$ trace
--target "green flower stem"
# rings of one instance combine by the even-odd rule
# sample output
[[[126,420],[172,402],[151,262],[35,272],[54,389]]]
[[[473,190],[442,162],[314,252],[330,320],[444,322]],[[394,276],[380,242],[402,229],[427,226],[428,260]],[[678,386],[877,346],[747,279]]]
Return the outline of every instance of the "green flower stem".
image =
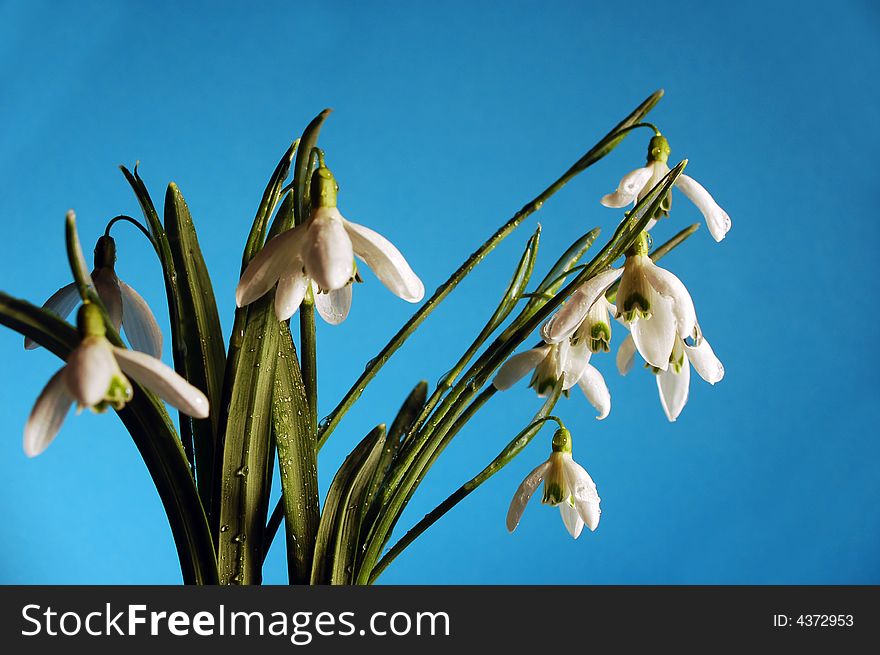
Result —
[[[316,331],[314,303],[309,289],[300,309],[301,370],[306,397],[308,401],[309,426],[311,435],[317,435],[318,394],[316,346]]]
[[[484,343],[509,315],[522,297],[531,276],[537,256],[541,229],[540,225],[528,242],[511,280],[495,311],[484,327],[452,369],[445,375],[435,389],[408,432],[416,433],[445,393],[447,392],[466,366]]]
[[[684,169],[686,160],[672,169],[636,206],[619,225],[613,237],[582,272],[558,294],[539,309],[507,339],[498,338],[471,367],[468,372],[440,405],[435,416],[401,456],[400,473],[390,482],[391,497],[377,526],[366,546],[364,560],[365,566],[360,575],[360,582],[366,582],[365,573],[376,559],[394,524],[414,491],[439,453],[448,441],[445,436],[455,425],[464,408],[517,346],[521,343],[566,299],[583,283],[608,266],[625,252],[640,235],[669,189]]]
[[[525,448],[538,433],[545,422],[554,421],[562,425],[557,417],[549,415],[535,420],[519,433],[514,438],[499,454],[495,459],[478,474],[460,487],[445,500],[427,514],[400,539],[379,561],[369,574],[369,584],[374,583],[384,570],[416,539],[466,497],[508,464]],[[560,394],[556,393],[548,409],[550,412],[559,399]]]
[[[321,428],[318,443],[319,448],[324,444],[345,414],[358,399],[366,387],[391,357],[425,319],[480,262],[527,218],[542,207],[545,202],[577,175],[612,151],[628,133],[630,128],[636,124],[653,108],[663,95],[663,91],[659,90],[650,96],[625,119],[615,127],[553,183],[520,210],[475,251],[425,303],[370,362],[358,379],[327,418]]]
[[[150,242],[154,249],[158,249],[158,246],[147,228],[141,223],[135,219],[127,215],[119,215],[109,221],[105,229],[105,236],[110,236],[111,229],[117,222],[124,221],[134,225]]]

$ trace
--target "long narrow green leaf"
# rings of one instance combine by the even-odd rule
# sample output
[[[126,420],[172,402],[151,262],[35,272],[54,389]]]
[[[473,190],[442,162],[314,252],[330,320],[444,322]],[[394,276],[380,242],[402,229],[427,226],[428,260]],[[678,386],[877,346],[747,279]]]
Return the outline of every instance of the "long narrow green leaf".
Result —
[[[584,282],[622,256],[645,227],[656,209],[686,165],[686,159],[675,167],[637,203],[620,224],[611,239],[579,274],[558,294],[548,301],[507,340],[496,339],[455,386],[414,441],[412,446],[396,465],[400,473],[387,489],[391,496],[383,507],[383,512],[366,545],[364,559],[365,565],[360,574],[362,583],[365,572],[377,558],[395,523],[437,455],[448,442],[448,435],[457,433],[476,403],[495,388],[491,387],[477,397],[478,392],[513,350],[521,343]]]
[[[381,425],[373,429],[352,451],[346,458],[334,477],[325,500],[317,536],[311,578],[311,584],[326,584],[330,582],[333,569],[333,558],[337,545],[336,538],[340,524],[345,519],[342,515],[348,512],[347,502],[353,480],[368,462],[376,459],[377,450],[379,453],[384,442],[385,426]]]
[[[248,237],[242,258],[241,273],[257,252],[262,248],[270,218],[274,212],[278,202],[281,198],[284,187],[284,182],[288,177],[294,156],[297,152],[300,140],[296,139],[282,156],[272,174],[262,197]],[[279,214],[288,213],[279,211]]]
[[[438,520],[476,489],[513,460],[531,441],[538,433],[558,401],[562,393],[563,380],[559,379],[545,402],[529,424],[515,436],[491,463],[469,481],[464,484],[408,531],[381,559],[369,574],[369,582],[373,583],[391,562],[410,544]]]
[[[340,510],[338,514],[338,526],[335,532],[335,546],[330,561],[332,565],[330,579],[330,585],[352,584],[355,572],[354,568],[359,551],[362,518],[367,509],[367,493],[371,482],[375,477],[377,467],[383,455],[386,438],[385,426],[381,425],[373,430],[373,445],[363,464],[353,475],[340,501]]]
[[[288,326],[285,322],[279,322],[279,359],[274,384],[272,412],[274,435],[278,453],[287,539],[288,559],[288,575],[290,584],[309,584],[312,562],[320,517],[317,472],[317,455],[314,435],[310,432],[307,419],[307,402],[293,344]]]
[[[171,182],[166,192],[164,218],[168,244],[177,276],[177,298],[179,309],[178,336],[183,342],[184,360],[184,376],[191,384],[204,391],[212,409],[209,419],[193,419],[181,413],[180,422],[190,422],[193,439],[199,493],[205,506],[209,508],[212,495],[213,471],[226,356],[218,313],[212,285],[201,251],[190,211],[177,185]]]
[[[221,532],[220,517],[221,505],[229,503],[229,499],[221,498],[221,489],[224,485],[224,476],[228,473],[224,467],[225,446],[234,386],[241,376],[239,369],[242,348],[245,342],[246,326],[251,315],[248,307],[236,309],[227,353],[221,404],[219,408],[217,441],[215,453],[214,474],[214,491],[212,495],[210,518],[216,541],[220,543]],[[274,214],[284,190],[284,183],[288,175],[299,141],[297,140],[285,151],[273,172],[262,195],[242,257],[242,271],[262,246],[270,217]],[[234,475],[235,470],[231,470],[230,474]],[[273,328],[273,334],[278,332]]]
[[[185,316],[180,297],[179,280],[166,231],[160,220],[153,201],[145,184],[139,175],[136,165],[132,173],[124,166],[120,166],[121,171],[134,192],[149,228],[163,272],[170,321],[172,358],[176,372],[182,376],[187,377],[187,362],[186,342],[180,331]],[[193,426],[191,418],[179,412],[180,437],[194,476],[195,472],[194,440],[192,430]],[[209,515],[212,509],[208,506]]]
[[[268,503],[267,472],[269,465],[272,418],[272,400],[279,345],[278,322],[274,314],[274,293],[269,293],[243,310],[246,314],[241,344],[232,378],[226,380],[230,393],[223,451],[220,488],[218,558],[221,584],[258,584],[261,580],[265,526]]]
[[[311,173],[309,166],[312,149],[316,146],[322,125],[333,110],[328,108],[319,113],[309,124],[304,131],[301,140],[301,146],[297,153],[294,169],[294,186],[295,224],[300,224],[306,220],[308,189],[311,179]],[[277,230],[282,231],[288,228],[292,225],[278,225]]]
[[[177,548],[183,579],[186,584],[215,584],[218,578],[214,549],[207,521],[175,430],[160,400],[133,382],[134,397],[118,414],[128,429],[150,473],[166,512]],[[0,292],[0,323],[17,331],[65,360],[79,341],[75,328],[49,312]]]
[[[546,189],[520,209],[462,264],[431,296],[370,362],[361,375],[322,424],[318,448],[325,442],[344,415],[358,399],[366,387],[391,357],[425,319],[480,262],[527,218],[542,207],[544,203],[579,173],[606,155],[627,136],[629,128],[639,122],[657,103],[663,95],[663,90],[658,90],[645,100]]]

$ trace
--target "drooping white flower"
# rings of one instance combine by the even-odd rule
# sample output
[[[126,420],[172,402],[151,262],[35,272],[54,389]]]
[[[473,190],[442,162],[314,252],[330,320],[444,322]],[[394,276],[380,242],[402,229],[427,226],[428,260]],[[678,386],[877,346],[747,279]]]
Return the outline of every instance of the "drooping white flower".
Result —
[[[270,239],[249,264],[241,278],[236,291],[236,302],[239,307],[249,304],[263,296],[278,283],[274,304],[278,320],[287,320],[298,310],[310,285],[318,292],[314,294],[317,310],[328,323],[337,324],[346,319],[351,303],[351,284],[356,274],[354,260],[355,255],[367,264],[386,287],[399,297],[409,302],[419,302],[424,296],[424,285],[412,270],[402,255],[387,239],[370,229],[345,219],[336,206],[336,183],[328,169],[321,167],[312,177],[312,197],[317,203],[304,223]]]
[[[209,404],[204,394],[159,360],[145,353],[113,346],[104,335],[103,320],[92,304],[86,304],[81,307],[78,319],[82,341],[69,355],[65,365],[52,376],[35,403],[25,427],[23,444],[25,453],[30,457],[38,455],[46,449],[56,436],[71,406],[75,402],[79,409],[88,408],[103,413],[109,406],[119,410],[131,399],[133,392],[129,377],[181,411],[195,418],[206,418],[209,414]]]
[[[540,397],[544,397],[555,387],[559,380],[563,381],[562,391],[566,391],[577,385],[599,414],[597,418],[601,420],[607,417],[610,412],[611,402],[610,393],[600,372],[590,364],[591,353],[588,347],[588,339],[577,336],[557,344],[544,344],[525,352],[513,356],[501,366],[492,384],[495,388],[502,391],[510,388],[531,371],[532,375],[529,386],[535,389]]]
[[[648,152],[648,161],[646,166],[635,170],[624,176],[615,191],[602,197],[600,201],[603,206],[614,208],[621,208],[642,198],[668,174],[670,169],[667,162],[670,151],[668,143],[664,136],[657,135],[651,139]],[[714,200],[705,188],[688,175],[681,174],[674,184],[693,202],[703,215],[712,237],[718,242],[722,241],[731,227],[731,221],[728,215]],[[666,197],[661,204],[661,214],[668,214],[670,199]]]
[[[563,428],[554,435],[551,457],[534,469],[522,482],[514,495],[509,508],[506,521],[507,528],[511,533],[517,528],[526,506],[539,485],[543,482],[544,488],[542,503],[559,507],[564,525],[573,538],[578,539],[585,524],[592,532],[597,528],[601,514],[600,501],[595,484],[585,469],[573,460],[571,452],[571,438],[569,432]]]
[[[161,357],[163,339],[159,326],[151,310],[145,300],[130,286],[118,278],[115,271],[116,249],[114,240],[109,236],[102,236],[97,242],[94,253],[94,261],[95,267],[91,274],[95,290],[103,303],[114,328],[118,331],[123,329],[133,349],[144,352],[154,357]],[[59,289],[44,303],[43,308],[52,312],[62,318],[66,318],[81,300],[75,283],[71,283]],[[34,349],[38,347],[31,339],[25,339],[25,348]]]
[[[636,244],[634,253],[627,256],[616,299],[617,315],[629,328],[637,349],[648,363],[662,370],[667,369],[676,338],[687,338],[693,334],[696,323],[696,315],[692,299],[684,285],[675,275],[655,264],[647,254],[647,239],[643,234]]]
[[[607,270],[592,277],[581,285],[565,302],[562,306],[542,327],[541,334],[546,343],[559,343],[570,337],[580,328],[592,311],[596,323],[601,323],[603,319],[602,312],[606,312],[605,320],[607,321],[607,310],[613,306],[605,300],[604,295],[608,289],[623,273],[623,268]],[[610,338],[610,323],[607,330]]]
[[[713,385],[723,379],[725,371],[723,365],[715,354],[708,341],[697,332],[699,338],[693,347],[681,338],[676,338],[667,369],[663,370],[651,367],[656,377],[661,404],[670,423],[676,421],[688,400],[691,364],[703,380]],[[633,366],[636,347],[631,335],[622,342],[617,355],[617,367],[622,375],[626,375]]]

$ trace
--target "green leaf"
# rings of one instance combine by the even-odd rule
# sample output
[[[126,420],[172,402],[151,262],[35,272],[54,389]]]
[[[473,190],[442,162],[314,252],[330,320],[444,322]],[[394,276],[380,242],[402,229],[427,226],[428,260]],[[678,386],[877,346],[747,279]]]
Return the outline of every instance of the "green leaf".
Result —
[[[119,167],[134,192],[144,215],[151,235],[157,248],[157,252],[161,258],[163,254],[160,247],[160,242],[164,237],[164,231],[153,202],[145,185],[138,173],[138,164],[136,164],[133,173],[124,166]]]
[[[403,550],[438,520],[476,489],[515,458],[530,442],[538,433],[562,394],[563,381],[559,380],[543,405],[526,428],[519,432],[494,460],[477,475],[464,484],[408,531],[381,559],[368,575],[369,582],[373,583],[382,572]]]
[[[74,327],[53,313],[0,291],[0,323],[26,336],[64,360],[71,350],[77,346],[80,340],[79,335]]]
[[[210,507],[213,479],[213,471],[226,355],[213,288],[201,251],[189,209],[177,185],[172,182],[166,191],[164,218],[168,245],[177,275],[177,301],[179,309],[178,321],[175,326],[176,337],[183,342],[183,376],[193,385],[205,392],[212,409],[209,419],[194,419],[181,413],[180,423],[189,423],[193,439],[199,493],[205,505]]]
[[[220,579],[223,584],[252,584],[261,580],[266,512],[269,492],[267,479],[270,466],[274,377],[280,340],[278,323],[273,310],[274,291],[250,305],[236,310],[226,360],[214,475],[220,478],[213,495],[213,527],[217,538]],[[270,218],[275,212],[284,190],[284,184],[299,142],[297,141],[286,150],[266,186],[254,219],[242,260],[242,270],[259,250]]]
[[[270,441],[272,422],[272,401],[279,346],[279,324],[274,313],[274,293],[270,293],[238,312],[246,312],[240,349],[236,355],[236,363],[226,380],[230,393],[223,443],[219,506],[219,525],[218,555],[221,584],[258,584],[261,580],[265,526],[268,503],[267,470],[270,465]]]
[[[286,528],[288,556],[288,576],[291,584],[308,584],[310,580],[313,554],[320,518],[317,472],[317,455],[314,435],[310,433],[307,417],[308,405],[289,329],[285,322],[280,322],[279,357],[274,384],[272,412],[274,436],[278,452]]]
[[[600,232],[600,228],[595,228],[574,242],[569,248],[557,261],[536,289],[535,294],[526,304],[519,314],[498,338],[502,341],[506,341],[521,325],[538,311],[562,286],[567,278],[567,275],[591,246]]]
[[[434,293],[415,313],[370,362],[363,372],[323,423],[319,439],[319,448],[324,444],[341,419],[359,398],[367,386],[391,357],[426,318],[483,259],[527,218],[542,207],[549,199],[579,173],[609,153],[629,132],[625,130],[637,123],[654,107],[664,93],[660,90],[651,95],[547,188],[518,211],[476,250],[467,259]]]
[[[301,147],[297,153],[294,169],[294,207],[295,211],[294,220],[297,225],[305,221],[308,208],[306,202],[308,195],[308,189],[311,179],[310,163],[312,149],[316,146],[322,124],[333,110],[328,108],[319,113],[309,124],[304,131],[301,140]],[[291,224],[284,222],[276,222],[279,224],[273,225],[273,229],[276,233],[290,228]]]
[[[103,307],[100,299],[94,291],[94,284],[85,259],[76,227],[76,219],[74,211],[68,211],[65,220],[65,237],[68,262],[81,299],[86,300],[94,299]]]
[[[118,414],[129,431],[150,473],[166,512],[177,548],[183,579],[186,584],[216,584],[218,577],[213,545],[208,524],[175,429],[161,401],[132,381],[134,393],[132,400]],[[63,359],[79,344],[79,337],[73,327],[49,312],[0,292],[0,323],[25,335]]]
[[[353,449],[337,472],[327,493],[318,532],[311,580],[311,584],[345,584],[350,580],[365,491],[382,453],[386,433],[384,424],[375,428]]]
[[[388,477],[401,447],[426,403],[428,381],[420,381],[409,394],[397,414],[388,431],[385,441],[383,451],[377,463],[375,472],[365,494],[364,504],[367,508],[361,523],[361,534],[365,535],[371,532],[381,509],[385,495],[385,486],[389,481]]]
[[[243,254],[241,270],[242,273],[255,254],[262,248],[270,218],[274,212],[284,190],[284,182],[287,178],[296,152],[300,142],[298,138],[284,153],[272,174],[262,197],[249,234]],[[279,211],[279,215],[290,213],[285,211]]]
[[[185,314],[180,299],[179,280],[167,235],[156,211],[155,206],[143,180],[139,176],[136,165],[133,173],[123,166],[119,167],[135,194],[148,226],[163,273],[171,331],[171,349],[175,371],[182,376],[187,377],[185,341],[180,332]],[[197,476],[191,418],[179,412],[179,421],[181,442],[194,475]],[[208,504],[209,514],[212,510]]]

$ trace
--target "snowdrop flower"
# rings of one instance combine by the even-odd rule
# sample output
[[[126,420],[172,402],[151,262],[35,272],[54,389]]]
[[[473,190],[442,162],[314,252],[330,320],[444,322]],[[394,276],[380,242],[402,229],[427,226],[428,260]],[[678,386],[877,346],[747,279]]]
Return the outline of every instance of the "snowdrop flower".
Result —
[[[688,399],[691,364],[703,380],[713,385],[723,379],[725,371],[723,365],[715,354],[708,341],[700,335],[697,329],[698,339],[697,345],[691,346],[681,338],[676,338],[670,358],[670,363],[665,371],[652,367],[656,377],[661,404],[670,423],[676,421]],[[631,335],[620,346],[617,356],[617,368],[623,376],[632,369],[636,347]]]
[[[535,389],[540,397],[544,397],[555,387],[559,380],[563,380],[563,391],[567,391],[577,384],[587,399],[599,413],[598,419],[605,419],[610,412],[611,404],[610,393],[600,372],[589,363],[591,354],[588,345],[588,340],[578,333],[572,338],[557,344],[545,344],[512,357],[501,366],[493,382],[495,388],[502,391],[510,388],[528,373],[533,372],[529,386]]]
[[[358,257],[370,267],[382,283],[396,295],[409,302],[418,302],[424,297],[424,285],[412,270],[402,255],[387,239],[366,227],[346,220],[337,209],[337,185],[331,172],[323,165],[314,172],[311,183],[312,210],[308,219],[301,224],[271,239],[249,264],[241,278],[236,291],[236,302],[240,308],[262,297],[276,285],[275,309],[278,320],[286,320],[296,312],[311,285],[318,293],[314,295],[317,308],[323,319],[332,324],[341,323],[347,316],[351,303],[351,284],[356,274],[354,256]]]
[[[57,434],[71,405],[76,402],[79,409],[89,408],[96,412],[104,412],[109,406],[120,410],[132,397],[133,392],[129,377],[181,411],[195,418],[207,418],[209,414],[208,401],[204,394],[159,360],[144,353],[113,346],[106,338],[102,314],[94,305],[87,303],[80,308],[77,321],[82,341],[68,356],[66,364],[54,374],[36,401],[25,427],[23,444],[25,453],[30,457],[38,455],[48,447]]]
[[[549,459],[534,469],[523,481],[514,495],[509,508],[506,521],[507,529],[512,533],[519,523],[525,508],[538,486],[543,482],[544,490],[542,503],[559,507],[564,525],[573,538],[577,539],[585,524],[592,532],[597,528],[601,514],[600,501],[595,484],[587,471],[572,459],[571,437],[568,430],[560,428],[553,437],[552,453]]]
[[[94,270],[90,274],[96,291],[107,311],[112,324],[118,332],[122,327],[133,349],[144,352],[156,358],[161,357],[162,345],[162,335],[157,322],[147,303],[134,289],[118,278],[115,272],[116,248],[113,238],[106,235],[99,238],[94,251]],[[46,301],[43,308],[56,314],[65,319],[79,302],[80,298],[75,282],[61,288]],[[25,348],[32,349],[39,347],[31,339],[25,339]]]
[[[562,306],[542,327],[541,334],[546,343],[559,343],[570,337],[587,321],[589,326],[590,348],[594,352],[607,349],[607,342],[610,337],[610,324],[607,318],[609,309],[616,313],[616,309],[605,298],[605,292],[623,273],[623,268],[607,270],[592,277],[579,287]]]
[[[664,371],[668,368],[671,354],[677,338],[683,339],[693,335],[696,324],[696,315],[692,299],[684,285],[676,276],[655,264],[648,255],[647,234],[643,233],[627,255],[616,298],[617,315],[629,328],[636,347],[644,359],[653,366]]]
[[[606,207],[620,208],[640,199],[665,177],[670,170],[667,161],[671,150],[665,137],[656,134],[649,143],[647,165],[629,173],[621,180],[616,191],[601,198],[600,203]],[[728,215],[714,200],[705,188],[689,176],[682,173],[674,183],[696,206],[702,213],[712,237],[718,242],[722,241],[731,227],[731,221]],[[668,195],[661,203],[659,215],[668,215],[671,200]]]

